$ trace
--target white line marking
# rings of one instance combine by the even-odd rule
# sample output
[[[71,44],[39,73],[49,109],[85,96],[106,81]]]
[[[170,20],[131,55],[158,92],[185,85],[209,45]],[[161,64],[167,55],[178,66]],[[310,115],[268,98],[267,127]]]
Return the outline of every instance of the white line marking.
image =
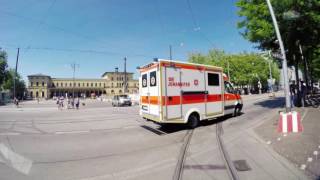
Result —
[[[314,151],[313,154],[314,155],[318,156],[316,155],[318,155],[318,151]]]
[[[303,121],[305,117],[309,110],[310,109],[306,109],[304,112],[303,116],[301,117],[301,121]]]
[[[312,162],[314,160],[310,157],[308,157],[307,161],[310,162]]]
[[[3,144],[1,142],[0,147],[0,154],[2,154],[4,158],[8,162],[6,163],[9,167],[10,166],[16,170],[24,174],[29,174],[33,162],[30,160],[17,153],[13,152],[13,151]]]
[[[292,112],[292,132],[298,132],[298,117],[296,116],[298,116],[297,112],[293,111],[295,112]]]
[[[283,133],[287,133],[288,132],[287,121],[287,115],[289,115],[284,113],[282,116],[283,120],[282,118],[282,123],[283,127],[282,125]]]
[[[88,133],[91,131],[59,131],[54,133],[58,135],[63,134],[71,134],[84,133]]]
[[[280,137],[276,139],[279,141],[282,139]]]
[[[300,168],[301,170],[305,170],[306,169],[306,165],[304,164],[302,164]]]
[[[9,135],[20,135],[22,133],[9,132],[7,133],[0,133],[0,135],[6,136]]]

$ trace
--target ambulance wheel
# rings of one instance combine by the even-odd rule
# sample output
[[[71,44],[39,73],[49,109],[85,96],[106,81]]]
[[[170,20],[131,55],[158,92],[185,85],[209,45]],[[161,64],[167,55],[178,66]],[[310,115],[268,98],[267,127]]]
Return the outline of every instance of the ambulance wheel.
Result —
[[[190,115],[188,119],[188,126],[192,129],[196,128],[199,124],[199,116],[196,114],[194,113]]]

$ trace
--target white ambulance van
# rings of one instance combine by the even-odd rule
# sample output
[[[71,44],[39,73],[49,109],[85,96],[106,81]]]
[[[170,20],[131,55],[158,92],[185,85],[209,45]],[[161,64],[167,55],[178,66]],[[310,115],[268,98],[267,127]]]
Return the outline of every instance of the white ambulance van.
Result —
[[[219,67],[196,64],[159,59],[155,59],[154,62],[139,68],[140,74],[139,82],[140,100],[140,115],[144,118],[161,124],[166,123],[186,123],[193,128],[198,126],[200,120],[211,119],[229,114],[238,115],[241,111],[243,103],[240,95],[236,93],[231,84],[228,82],[227,78],[223,73],[223,69]]]

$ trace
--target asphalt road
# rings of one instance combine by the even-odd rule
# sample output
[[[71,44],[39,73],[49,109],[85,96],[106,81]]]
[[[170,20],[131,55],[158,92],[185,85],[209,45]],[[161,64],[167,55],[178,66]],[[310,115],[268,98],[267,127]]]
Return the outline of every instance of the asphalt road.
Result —
[[[22,103],[20,108],[16,108],[11,105],[0,107],[0,169],[1,179],[95,179],[172,179],[177,164],[177,160],[181,152],[181,148],[185,141],[187,131],[185,127],[178,127],[173,126],[161,127],[151,122],[146,122],[138,116],[138,106],[128,107],[111,107],[109,103],[92,101],[86,101],[86,106],[81,106],[80,110],[70,109],[59,110],[53,101],[46,101],[38,103],[32,102]],[[265,95],[244,97],[244,114],[235,118],[225,118],[223,124],[225,142],[232,158],[246,160],[253,170],[240,172],[241,179],[269,178],[273,179],[281,179],[281,175],[277,178],[272,177],[269,171],[276,171],[271,168],[270,170],[261,170],[258,163],[252,161],[252,157],[247,156],[252,152],[235,151],[234,145],[241,149],[238,139],[248,135],[243,131],[250,129],[264,120],[268,115],[282,104],[283,99],[279,98],[271,100]],[[218,120],[205,122],[194,131],[188,147],[182,174],[182,179],[229,179],[224,162],[218,148],[215,132]],[[275,165],[273,168],[284,170]]]

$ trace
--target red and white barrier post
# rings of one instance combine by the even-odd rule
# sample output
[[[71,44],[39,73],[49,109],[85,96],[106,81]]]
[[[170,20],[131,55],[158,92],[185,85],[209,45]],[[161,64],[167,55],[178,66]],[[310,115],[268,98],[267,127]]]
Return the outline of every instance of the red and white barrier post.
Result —
[[[284,133],[293,132],[302,132],[303,128],[302,126],[300,113],[296,112],[297,111],[293,111],[291,112],[286,113],[282,112],[280,114],[280,118],[278,124],[278,132]]]

